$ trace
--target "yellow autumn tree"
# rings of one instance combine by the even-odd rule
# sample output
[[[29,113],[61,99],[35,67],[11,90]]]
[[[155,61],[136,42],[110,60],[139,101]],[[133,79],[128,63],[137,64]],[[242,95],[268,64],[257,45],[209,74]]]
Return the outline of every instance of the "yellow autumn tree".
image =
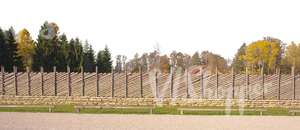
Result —
[[[281,46],[279,42],[277,42],[270,40],[261,40],[254,42],[247,46],[246,49],[245,55],[243,57],[244,61],[245,59],[247,63],[247,65],[251,67],[253,71],[257,71],[262,67],[263,67],[269,72],[271,72],[275,70],[279,63],[278,60],[280,60],[281,52]]]
[[[30,34],[27,29],[23,29],[18,33],[17,38],[17,53],[22,59],[22,63],[23,61],[24,66],[29,67],[31,68],[32,64],[32,57],[34,53],[34,47],[35,49],[34,41],[33,41],[31,36],[30,35]]]
[[[285,54],[285,57],[284,57],[286,61],[287,61],[290,66],[294,66],[297,72],[298,71],[300,70],[300,44],[295,44],[293,41],[291,44],[287,46]]]

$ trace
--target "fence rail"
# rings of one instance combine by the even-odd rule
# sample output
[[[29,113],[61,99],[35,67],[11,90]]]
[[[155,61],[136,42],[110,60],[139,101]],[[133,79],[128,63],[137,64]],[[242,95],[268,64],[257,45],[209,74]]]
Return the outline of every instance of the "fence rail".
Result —
[[[225,74],[204,75],[198,74],[193,74],[188,72],[184,73],[172,73],[145,72],[131,73],[127,72],[121,73],[116,73],[113,71],[110,73],[98,73],[97,71],[92,73],[82,72],[78,73],[70,71],[69,67],[67,72],[56,72],[56,68],[54,67],[52,72],[44,72],[42,66],[40,72],[31,72],[28,68],[26,72],[17,72],[17,68],[15,66],[12,73],[5,72],[4,68],[1,66],[0,85],[0,93],[3,95],[30,96],[79,96],[102,97],[144,98],[187,98],[220,99],[234,98],[235,99],[264,99],[269,100],[274,99],[278,100],[283,99],[295,100],[300,99],[300,76],[293,73],[291,74],[274,74],[270,75],[262,74],[258,75],[242,74],[229,73]]]

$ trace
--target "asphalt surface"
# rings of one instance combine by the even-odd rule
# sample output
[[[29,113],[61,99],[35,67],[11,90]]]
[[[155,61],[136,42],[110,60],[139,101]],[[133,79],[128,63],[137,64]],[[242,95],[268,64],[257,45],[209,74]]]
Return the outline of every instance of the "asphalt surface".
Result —
[[[188,130],[192,129],[219,130],[263,130],[300,130],[300,117],[286,116],[193,116],[171,115],[136,115],[98,114],[86,114],[64,113],[17,113],[0,112],[0,130]]]

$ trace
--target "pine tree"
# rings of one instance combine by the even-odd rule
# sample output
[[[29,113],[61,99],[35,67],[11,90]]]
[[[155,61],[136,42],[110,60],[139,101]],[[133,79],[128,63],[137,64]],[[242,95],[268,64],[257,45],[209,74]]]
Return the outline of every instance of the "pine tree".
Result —
[[[83,60],[84,67],[84,71],[87,72],[94,72],[95,68],[95,61],[94,50],[93,50],[91,45],[87,42],[89,41],[86,41],[84,47],[84,62]]]
[[[57,42],[58,42],[57,46],[58,45],[56,53],[56,59],[57,63],[55,64],[57,68],[58,71],[61,71],[66,72],[67,61],[66,59],[68,58],[66,58],[68,47],[68,42],[67,38],[65,34],[61,34],[63,35],[60,35]]]
[[[76,38],[74,43],[74,47],[73,49],[75,50],[73,50],[75,53],[74,68],[73,67],[74,71],[80,71],[81,67],[82,65],[83,67],[83,49],[81,41],[80,42],[79,38]]]
[[[10,72],[13,71],[13,66],[16,66],[20,72],[21,71],[25,69],[24,68],[21,59],[22,58],[17,55],[17,45],[15,37],[15,32],[13,28],[11,27],[9,30],[5,31],[4,36],[5,40],[4,45],[5,48],[4,49],[5,51],[3,52],[7,54],[4,54],[4,62],[3,64],[5,68],[5,70]]]
[[[98,72],[103,73],[107,73],[111,72],[112,67],[111,54],[107,46],[105,46],[105,49],[98,52],[97,56],[97,60]]]
[[[4,66],[5,62],[6,64],[7,58],[7,45],[5,39],[4,33],[2,29],[0,27],[0,65],[3,66]]]
[[[33,57],[33,70],[38,71],[39,71],[40,67],[44,67],[44,71],[49,72],[53,71],[53,68],[52,68],[55,64],[53,52],[53,46],[52,42],[54,37],[51,30],[53,29],[49,28],[49,23],[46,21],[41,27],[39,33],[35,50],[35,53]]]

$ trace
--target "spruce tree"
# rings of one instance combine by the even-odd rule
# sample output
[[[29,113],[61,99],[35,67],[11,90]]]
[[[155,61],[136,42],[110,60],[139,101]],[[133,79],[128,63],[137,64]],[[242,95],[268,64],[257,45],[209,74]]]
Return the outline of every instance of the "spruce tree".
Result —
[[[3,30],[0,28],[0,65],[3,66],[4,66],[5,62],[6,64],[7,58],[7,47],[4,34]]]
[[[97,57],[97,61],[98,71],[101,73],[107,73],[111,72],[112,67],[111,54],[107,46],[105,46],[105,49],[98,52]]]
[[[3,65],[5,68],[5,70],[10,72],[13,71],[13,66],[16,66],[20,72],[24,70],[23,65],[21,59],[22,58],[17,55],[17,45],[15,37],[16,36],[15,33],[14,29],[11,27],[9,30],[5,31],[4,36],[5,39],[4,44],[4,58]]]
[[[86,41],[84,47],[84,62],[83,60],[84,67],[84,71],[87,72],[94,72],[95,68],[95,61],[94,50],[93,50],[91,45],[87,42],[89,41]]]
[[[81,41],[80,42],[79,38],[76,38],[75,41],[74,51],[75,53],[75,62],[74,71],[80,71],[81,67],[82,65],[83,67],[83,49]]]
[[[45,72],[51,72],[53,71],[54,61],[55,63],[53,56],[53,47],[51,42],[53,37],[51,36],[53,36],[49,30],[49,25],[47,21],[41,26],[39,33],[35,50],[35,53],[33,57],[33,70],[38,71],[39,71],[40,67],[43,67]]]

